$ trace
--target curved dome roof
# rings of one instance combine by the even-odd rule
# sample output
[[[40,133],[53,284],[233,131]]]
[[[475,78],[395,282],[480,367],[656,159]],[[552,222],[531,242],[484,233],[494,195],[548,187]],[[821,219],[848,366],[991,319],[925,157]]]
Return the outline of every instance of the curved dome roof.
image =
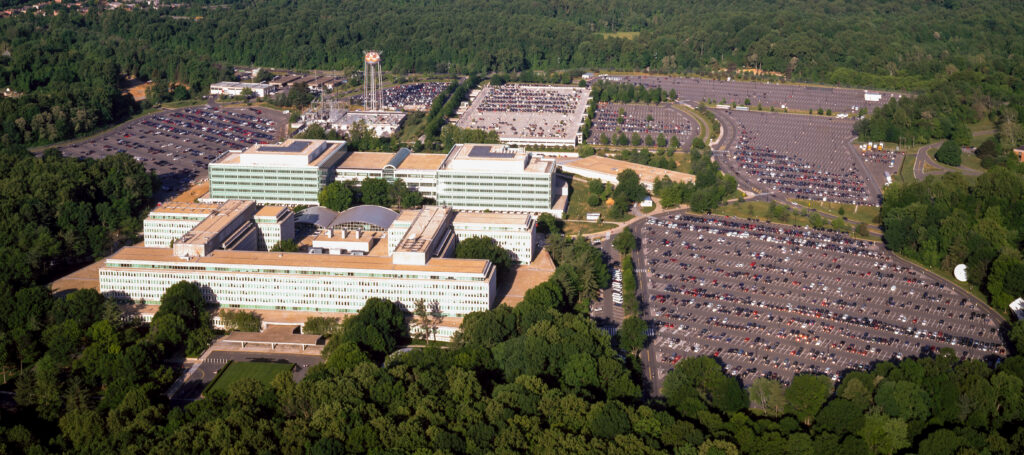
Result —
[[[329,226],[335,226],[346,223],[362,223],[374,225],[384,230],[388,229],[398,216],[399,213],[384,207],[373,205],[361,205],[347,209],[336,216]]]
[[[322,228],[324,227],[328,227],[331,223],[339,214],[339,213],[321,206],[316,206],[312,207],[309,207],[299,212],[296,217],[296,222],[303,223],[312,224]]]

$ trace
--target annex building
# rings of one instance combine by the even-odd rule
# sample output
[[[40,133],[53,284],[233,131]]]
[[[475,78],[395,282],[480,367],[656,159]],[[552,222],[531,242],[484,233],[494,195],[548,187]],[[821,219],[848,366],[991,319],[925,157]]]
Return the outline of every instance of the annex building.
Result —
[[[442,205],[459,210],[528,213],[549,213],[560,217],[567,207],[567,185],[557,185],[555,177],[556,166],[554,158],[527,152],[523,149],[500,144],[455,144],[448,154],[413,153],[406,147],[395,153],[349,152],[344,141],[304,140],[290,139],[279,145],[255,145],[243,151],[233,152],[210,164],[210,194],[203,201],[219,202],[234,199],[244,199],[263,204],[293,204],[316,205],[318,192],[331,181],[351,182],[357,184],[366,178],[380,178],[390,181],[401,179],[411,188]]]

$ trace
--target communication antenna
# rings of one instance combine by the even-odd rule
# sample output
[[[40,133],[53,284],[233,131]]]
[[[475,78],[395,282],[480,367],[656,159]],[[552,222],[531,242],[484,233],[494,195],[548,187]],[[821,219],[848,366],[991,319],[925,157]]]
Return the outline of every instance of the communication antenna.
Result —
[[[964,264],[958,264],[954,269],[953,275],[958,281],[962,282],[966,282],[968,278],[967,273],[967,266]]]
[[[364,87],[363,98],[366,109],[370,111],[375,111],[380,110],[381,95],[379,93],[382,88],[382,76],[380,66],[381,57],[379,52],[375,51],[366,51],[364,54]]]

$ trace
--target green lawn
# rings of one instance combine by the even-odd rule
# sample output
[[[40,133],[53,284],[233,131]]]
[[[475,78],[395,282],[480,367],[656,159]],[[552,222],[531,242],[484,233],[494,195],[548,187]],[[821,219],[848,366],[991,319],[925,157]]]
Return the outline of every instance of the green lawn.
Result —
[[[219,373],[212,383],[208,385],[204,393],[209,393],[213,391],[227,391],[230,385],[244,378],[253,378],[264,384],[269,384],[280,372],[290,372],[294,365],[290,363],[246,362],[231,362]]]
[[[566,221],[564,228],[565,235],[570,236],[581,234],[586,234],[603,231],[614,228],[615,224],[600,222],[596,222]]]
[[[844,216],[849,220],[856,223],[863,222],[874,224],[879,213],[878,207],[864,206],[858,206],[850,204],[841,204],[832,202],[812,201],[797,199],[791,201],[803,206],[815,209],[820,212],[840,216],[839,211],[839,207],[843,208]]]
[[[673,154],[673,157],[677,163],[677,167],[676,171],[686,173],[692,173],[691,158],[690,153],[686,152],[677,152]]]
[[[910,183],[915,181],[914,175],[914,171],[913,171],[916,159],[916,154],[907,153],[903,162],[901,168],[898,174],[894,176],[894,183]]]
[[[751,218],[766,221],[793,225],[796,226],[810,226],[810,221],[804,210],[798,210],[790,207],[785,218],[772,217],[770,213],[770,207],[771,203],[766,201],[746,201],[744,202],[734,202],[720,207],[712,211],[714,214],[726,215],[743,218]],[[846,223],[849,228],[848,234],[855,237],[860,237],[852,231],[859,223],[855,221],[847,221]],[[831,219],[825,218],[825,228],[831,228]],[[875,235],[870,235],[865,239],[878,241],[879,237]]]
[[[603,219],[608,219],[607,214],[609,206],[603,202],[598,207],[592,207],[587,203],[590,193],[587,180],[574,178],[571,183],[571,188],[568,207],[565,220],[586,220],[586,213],[600,213]],[[633,217],[627,213],[624,218],[613,221],[624,221]]]

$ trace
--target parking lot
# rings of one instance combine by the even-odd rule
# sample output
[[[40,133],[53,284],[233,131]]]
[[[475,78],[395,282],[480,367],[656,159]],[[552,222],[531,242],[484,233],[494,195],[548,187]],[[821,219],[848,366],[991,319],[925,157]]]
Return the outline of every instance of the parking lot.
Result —
[[[961,358],[979,359],[1006,355],[995,313],[983,303],[950,284],[896,258],[879,244],[858,240],[830,231],[809,229],[733,218],[680,213],[649,218],[638,233],[643,247],[637,265],[639,278],[646,281],[644,314],[657,334],[642,357],[656,389],[675,363],[685,357],[712,356],[720,360],[730,374],[737,375],[748,385],[757,377],[772,377],[786,382],[800,372],[822,373],[837,381],[847,369],[864,369],[873,362],[921,355],[937,349],[950,348]]]
[[[162,178],[160,194],[173,194],[186,188],[191,181],[206,176],[207,164],[228,150],[241,149],[253,144],[274,142],[283,138],[283,126],[287,119],[283,113],[263,108],[226,108],[204,105],[162,111],[130,121],[96,137],[59,148],[65,156],[99,158],[117,153],[128,153]]]
[[[835,113],[856,113],[861,107],[870,111],[885,104],[899,94],[870,90],[759,82],[730,81],[693,78],[650,76],[610,76],[605,79],[621,82],[636,83],[649,87],[661,87],[664,91],[676,90],[678,99],[695,105],[701,102],[712,104],[736,104],[742,106],[748,101],[751,108],[761,104],[766,110],[773,106],[777,109],[801,110],[818,109],[831,110]],[[881,95],[879,101],[869,101],[865,99],[865,92]]]
[[[565,141],[574,141],[585,114],[591,89],[572,86],[507,84],[499,86],[486,85],[472,101],[470,107],[456,123],[461,128],[481,129],[488,131],[496,131],[501,138],[506,139]]]
[[[713,110],[728,132],[718,146],[726,152],[718,155],[731,162],[725,164],[724,169],[738,175],[742,181],[765,191],[776,192],[788,197],[865,205],[879,205],[884,171],[894,159],[884,163],[871,161],[872,171],[865,162],[870,159],[852,144],[854,121],[817,116],[781,114],[749,111]]]
[[[611,139],[620,132],[629,136],[633,133],[638,133],[642,138],[648,135],[656,139],[660,133],[669,141],[674,135],[682,145],[682,150],[688,150],[691,141],[699,131],[699,125],[690,115],[666,105],[626,104],[600,102],[593,119],[591,133],[588,142],[592,144],[599,144],[602,133]]]
[[[383,88],[380,103],[382,109],[393,110],[420,111],[428,111],[434,100],[451,82],[426,82],[401,85]],[[352,97],[352,103],[364,105],[363,95],[359,94]]]

